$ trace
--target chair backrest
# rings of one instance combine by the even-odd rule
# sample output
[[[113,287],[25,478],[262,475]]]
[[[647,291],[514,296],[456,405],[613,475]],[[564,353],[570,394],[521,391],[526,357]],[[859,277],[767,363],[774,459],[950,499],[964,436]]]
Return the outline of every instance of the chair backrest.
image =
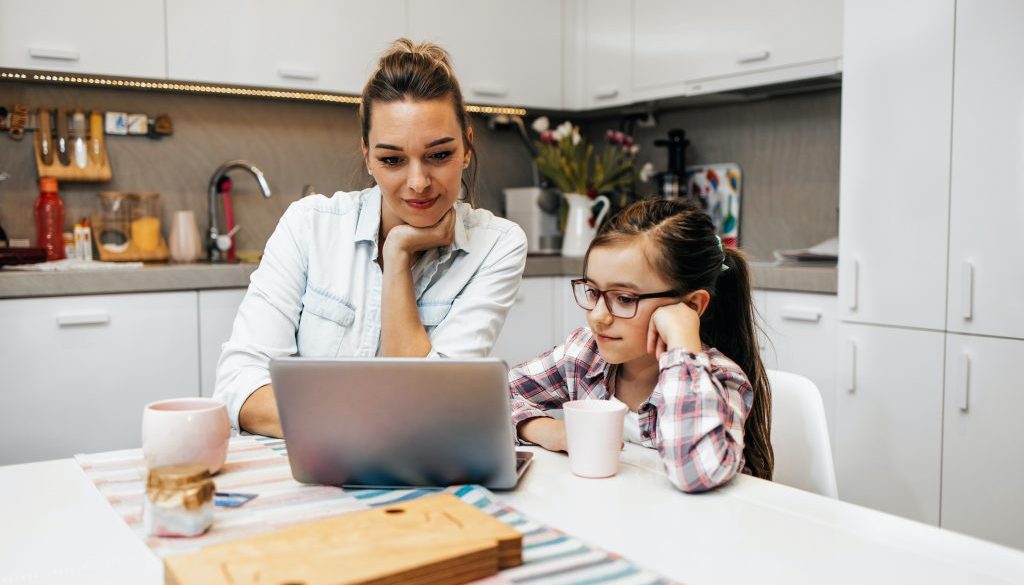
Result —
[[[823,403],[817,387],[811,380],[796,374],[774,370],[767,370],[772,396],[772,417],[771,440],[775,458],[773,480],[779,483],[834,498],[838,497],[835,473]]]

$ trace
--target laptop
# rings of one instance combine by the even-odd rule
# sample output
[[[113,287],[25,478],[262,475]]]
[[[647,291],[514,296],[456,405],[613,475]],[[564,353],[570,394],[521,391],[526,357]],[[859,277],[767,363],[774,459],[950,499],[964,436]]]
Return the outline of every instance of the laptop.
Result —
[[[356,487],[440,487],[458,484],[479,484],[492,489],[513,489],[533,458],[530,452],[516,452],[511,418],[506,364],[500,359],[342,358],[335,359],[290,357],[271,360],[270,372],[293,475],[299,482]]]

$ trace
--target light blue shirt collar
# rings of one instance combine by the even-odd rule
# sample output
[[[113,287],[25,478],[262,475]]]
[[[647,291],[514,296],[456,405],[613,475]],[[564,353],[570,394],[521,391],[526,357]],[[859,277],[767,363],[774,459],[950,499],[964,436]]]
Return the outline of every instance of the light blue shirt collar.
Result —
[[[354,242],[369,242],[377,246],[381,220],[382,196],[379,186],[375,186],[363,199],[363,203],[360,209],[354,236]],[[470,207],[457,203],[455,207],[456,211],[456,217],[454,239],[453,243],[439,250],[440,254],[440,261],[444,261],[455,251],[460,250],[469,254],[470,249],[467,231],[465,224]]]

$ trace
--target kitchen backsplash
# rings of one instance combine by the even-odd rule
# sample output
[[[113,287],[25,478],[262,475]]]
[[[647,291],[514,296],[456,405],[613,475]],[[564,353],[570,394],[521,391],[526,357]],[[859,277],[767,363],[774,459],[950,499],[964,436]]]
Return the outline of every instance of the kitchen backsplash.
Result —
[[[159,191],[165,234],[174,210],[194,209],[202,231],[206,224],[208,180],[217,165],[234,158],[249,159],[266,173],[275,195],[268,200],[261,197],[252,176],[237,172],[232,190],[235,222],[243,227],[236,242],[239,250],[261,249],[288,204],[298,198],[304,185],[312,184],[319,193],[358,189],[369,185],[360,161],[357,113],[352,106],[85,88],[71,88],[0,81],[0,104],[91,109],[170,115],[175,135],[155,141],[144,137],[106,136],[115,178],[107,185],[64,183],[60,188],[69,223],[95,211],[98,191]],[[828,90],[729,105],[682,108],[658,113],[658,126],[634,132],[641,147],[639,162],[652,161],[658,170],[665,169],[665,151],[652,145],[671,128],[685,128],[692,143],[687,152],[687,163],[738,162],[744,173],[741,231],[742,245],[755,259],[769,260],[773,249],[808,246],[837,233],[840,91]],[[489,131],[484,117],[472,117],[481,165],[477,193],[479,205],[500,213],[501,187],[530,185],[531,175],[527,153],[512,130]],[[12,177],[0,185],[0,223],[11,238],[35,238],[31,207],[38,194],[30,134],[20,143],[0,135],[0,169]],[[617,117],[582,120],[595,136],[619,125]]]

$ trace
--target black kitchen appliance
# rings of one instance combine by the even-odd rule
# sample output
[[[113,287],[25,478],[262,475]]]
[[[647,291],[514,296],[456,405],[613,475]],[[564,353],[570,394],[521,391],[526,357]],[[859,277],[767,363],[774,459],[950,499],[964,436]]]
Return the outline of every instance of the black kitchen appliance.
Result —
[[[655,176],[662,198],[673,198],[687,195],[685,155],[685,149],[690,144],[683,129],[670,129],[667,139],[656,139],[654,145],[658,147],[666,147],[668,152],[668,170]]]

